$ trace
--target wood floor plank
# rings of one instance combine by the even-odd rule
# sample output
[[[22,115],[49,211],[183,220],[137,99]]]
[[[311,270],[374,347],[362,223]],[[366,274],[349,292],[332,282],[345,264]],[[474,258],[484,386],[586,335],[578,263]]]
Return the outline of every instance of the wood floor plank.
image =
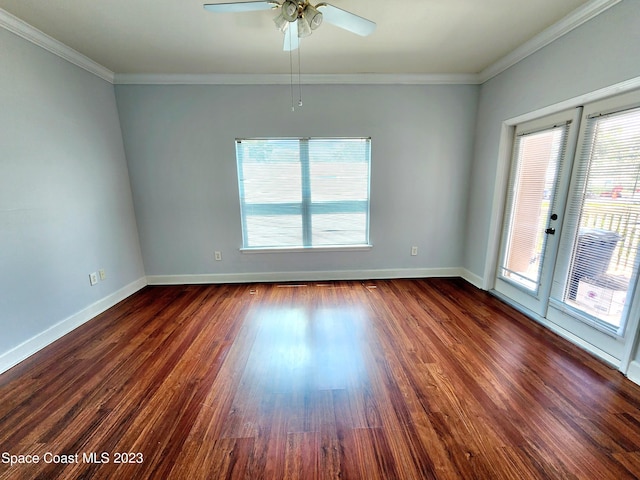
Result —
[[[417,279],[266,284],[147,287],[0,376],[0,479],[205,479],[458,479],[613,479],[640,478],[640,387],[599,361],[487,294],[458,279]]]

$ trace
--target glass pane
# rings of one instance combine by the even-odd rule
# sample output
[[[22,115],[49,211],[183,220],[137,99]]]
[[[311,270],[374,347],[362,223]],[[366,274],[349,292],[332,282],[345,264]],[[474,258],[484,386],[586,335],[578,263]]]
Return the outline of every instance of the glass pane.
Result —
[[[583,184],[581,200],[575,213],[579,219],[565,296],[565,302],[613,327],[621,327],[628,291],[632,289],[637,270],[637,254],[640,235],[640,108],[631,111],[590,119],[587,131],[591,148],[581,160]]]
[[[268,215],[252,216],[250,215],[246,217],[246,227],[247,247],[275,247],[298,246],[303,245],[302,224],[302,217],[298,215]]]
[[[345,140],[330,140],[310,140],[309,145],[309,159],[311,194],[312,203],[351,200],[368,200],[369,188],[369,168],[367,140],[361,139]]]
[[[503,245],[503,259],[500,273],[503,278],[507,279],[532,292],[537,292],[542,268],[546,238],[545,230],[551,213],[551,204],[555,188],[559,162],[563,150],[566,128],[565,126],[517,137],[515,148],[515,163],[509,193],[509,205],[507,213],[507,225],[505,239]]]
[[[358,245],[367,243],[366,235],[367,227],[367,215],[363,213],[359,214],[318,214],[312,216],[312,234],[314,246],[329,245]]]
[[[299,156],[299,145],[297,140],[280,140],[276,141],[258,140],[245,140],[238,144],[239,153],[241,160],[241,176],[240,180],[244,193],[244,202],[248,204],[291,203],[300,203],[302,199],[301,176],[301,168]]]

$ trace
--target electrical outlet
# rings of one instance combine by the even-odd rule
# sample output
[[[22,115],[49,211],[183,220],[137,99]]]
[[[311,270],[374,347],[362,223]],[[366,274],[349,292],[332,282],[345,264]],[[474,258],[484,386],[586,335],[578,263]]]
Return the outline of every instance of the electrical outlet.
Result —
[[[90,279],[90,285],[96,285],[98,281],[98,276],[96,272],[94,272],[89,275]]]
[[[221,261],[222,259],[222,255],[220,251],[215,251],[214,256],[215,260],[217,261]]]
[[[101,281],[104,281],[106,278],[106,273],[104,269],[100,269],[98,272],[99,277]]]
[[[411,249],[411,255],[413,256],[417,256],[418,254],[418,247],[416,246],[412,246]]]

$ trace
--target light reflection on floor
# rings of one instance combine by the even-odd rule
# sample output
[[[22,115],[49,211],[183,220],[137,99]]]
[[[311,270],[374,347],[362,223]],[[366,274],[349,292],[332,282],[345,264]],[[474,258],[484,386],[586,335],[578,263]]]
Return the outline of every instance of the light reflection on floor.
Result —
[[[245,368],[243,382],[251,382],[255,386],[260,385],[265,391],[281,393],[344,388],[356,386],[362,382],[366,374],[362,353],[364,322],[363,312],[357,309],[327,307],[314,309],[279,306],[258,307],[248,314],[246,326],[255,329],[255,339]]]

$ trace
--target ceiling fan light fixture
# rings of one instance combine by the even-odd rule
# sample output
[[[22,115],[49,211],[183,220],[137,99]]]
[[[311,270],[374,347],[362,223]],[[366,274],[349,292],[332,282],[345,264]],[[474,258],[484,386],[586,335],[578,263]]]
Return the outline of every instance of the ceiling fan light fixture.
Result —
[[[295,21],[298,17],[298,3],[290,0],[286,0],[288,1],[284,1],[281,7],[281,14],[286,21],[290,22]]]
[[[323,18],[323,14],[314,7],[309,4],[303,9],[303,16],[309,24],[311,30],[315,30],[322,24]]]
[[[311,35],[312,31],[312,30],[307,20],[304,16],[299,18],[297,22],[298,24],[298,37],[301,38]]]
[[[289,22],[284,16],[282,11],[279,12],[279,13],[273,20],[277,28],[282,32],[284,32],[289,24]]]

